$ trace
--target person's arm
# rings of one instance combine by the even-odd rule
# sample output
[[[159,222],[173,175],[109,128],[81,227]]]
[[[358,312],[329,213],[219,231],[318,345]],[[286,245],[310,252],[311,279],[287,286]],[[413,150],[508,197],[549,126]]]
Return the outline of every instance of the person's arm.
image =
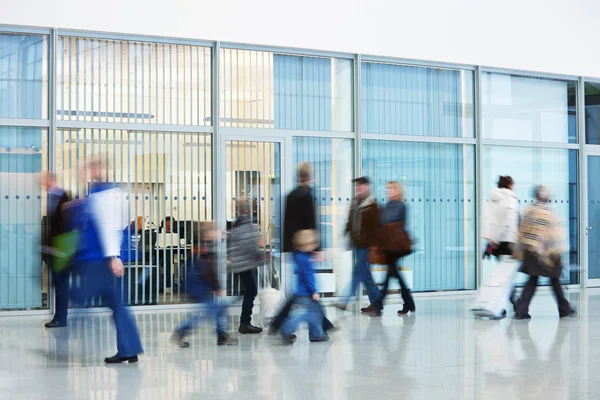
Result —
[[[111,189],[93,194],[90,198],[90,205],[92,214],[95,221],[102,252],[105,258],[117,257],[120,255],[122,231],[120,210],[115,210],[115,206],[119,204],[119,196],[118,189]]]
[[[306,203],[305,207],[306,207],[305,213],[306,221],[308,221],[308,228],[318,231],[317,225],[316,206],[313,198],[310,192],[307,196]],[[316,250],[314,250],[318,252],[322,250],[321,239],[319,235],[319,242]]]
[[[198,262],[205,263],[204,268],[206,280],[209,284],[212,290],[216,292],[217,294],[221,295],[221,287],[220,282],[218,278],[218,274],[215,265],[215,259],[205,260],[201,260],[201,258]]]
[[[317,295],[314,272],[310,262],[306,260],[298,264],[298,268],[297,270],[298,274],[298,278],[304,283],[309,290],[311,296]]]
[[[518,209],[518,202],[516,198],[513,198],[509,203],[505,212],[503,221],[502,222],[502,229],[501,233],[498,237],[500,241],[506,241],[510,234],[512,229],[516,226],[519,227],[514,223],[518,223],[519,218]]]

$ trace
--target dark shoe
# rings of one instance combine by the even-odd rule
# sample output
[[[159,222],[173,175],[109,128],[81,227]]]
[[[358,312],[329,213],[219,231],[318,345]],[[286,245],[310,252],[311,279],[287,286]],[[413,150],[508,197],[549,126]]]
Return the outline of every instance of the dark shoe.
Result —
[[[178,329],[172,335],[170,339],[171,342],[177,345],[181,348],[187,348],[190,346],[189,342],[185,341],[184,338],[186,336],[186,332]]]
[[[262,333],[263,329],[259,327],[254,326],[250,324],[240,324],[238,331],[242,334],[257,334]]]
[[[329,335],[326,332],[323,337],[319,339],[310,339],[310,342],[328,342],[330,339]]]
[[[274,327],[275,326],[270,326],[268,330],[268,335],[276,335],[278,333],[279,329]]]
[[[119,364],[125,362],[131,363],[135,363],[138,362],[138,356],[127,357],[123,357],[118,354],[114,355],[115,356],[105,358],[105,363],[110,364]]]
[[[47,328],[55,328],[66,327],[68,323],[64,322],[60,322],[53,320],[43,325]]]
[[[370,304],[368,307],[362,308],[361,307],[361,312],[364,313],[369,313],[374,312],[377,308],[374,304]]]
[[[398,311],[398,315],[406,315],[410,313],[415,313],[416,311],[416,309],[414,305],[411,307],[404,305],[402,309]]]
[[[218,337],[217,345],[221,346],[222,345],[234,345],[238,344],[238,339],[236,338],[234,338],[228,335],[224,335]]]
[[[287,336],[282,335],[282,339],[284,343],[289,345],[293,345],[297,338],[298,337],[294,334]]]
[[[568,313],[560,315],[560,318],[575,317],[577,314],[576,310],[575,310],[572,308],[570,308],[568,312]]]
[[[383,310],[376,308],[371,312],[369,314],[370,316],[375,317],[380,317],[382,315],[382,311]]]
[[[347,304],[341,303],[335,303],[334,307],[340,310],[345,311],[346,311],[347,307]]]
[[[506,310],[504,309],[503,308],[501,315],[497,317],[494,316],[490,317],[490,320],[500,320],[506,318],[507,314]]]
[[[515,316],[515,319],[518,320],[530,320],[532,318],[530,314],[525,314],[523,315],[519,315]]]

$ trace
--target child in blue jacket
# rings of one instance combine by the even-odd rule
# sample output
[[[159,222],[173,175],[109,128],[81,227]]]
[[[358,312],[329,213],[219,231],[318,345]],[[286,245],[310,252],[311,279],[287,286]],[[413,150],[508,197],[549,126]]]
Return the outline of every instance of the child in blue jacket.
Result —
[[[309,338],[311,342],[317,342],[328,341],[329,337],[323,330],[323,314],[320,303],[315,281],[315,272],[312,259],[314,251],[318,245],[317,233],[313,230],[305,230],[297,232],[294,236],[294,245],[297,250],[293,254],[296,269],[297,277],[292,308],[288,317],[281,326],[280,333],[291,345],[295,340],[294,332],[302,322],[307,322],[309,329]]]

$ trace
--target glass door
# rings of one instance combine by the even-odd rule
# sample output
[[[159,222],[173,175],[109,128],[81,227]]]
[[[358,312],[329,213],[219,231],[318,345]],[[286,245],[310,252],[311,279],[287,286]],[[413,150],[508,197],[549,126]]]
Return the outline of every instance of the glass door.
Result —
[[[258,246],[264,257],[264,266],[256,270],[256,278],[259,290],[268,282],[272,282],[275,287],[279,284],[281,273],[281,254],[280,249],[281,237],[281,203],[282,199],[281,170],[281,163],[282,141],[272,139],[260,140],[251,140],[247,137],[233,138],[228,137],[221,142],[225,149],[225,156],[223,161],[225,165],[220,177],[225,184],[221,191],[224,200],[220,214],[224,217],[226,230],[230,231],[235,225],[238,219],[238,203],[244,200],[248,205],[251,222],[259,233]],[[243,295],[244,287],[238,275],[227,270],[226,265],[227,257],[222,257],[221,269],[226,277],[227,281],[226,287],[227,295],[235,297]],[[228,246],[224,246],[224,255]]]
[[[600,171],[600,155],[589,155],[587,158],[587,188],[588,192],[587,201],[587,219],[585,228],[587,243],[587,287],[600,287],[600,182],[595,174],[595,171]]]

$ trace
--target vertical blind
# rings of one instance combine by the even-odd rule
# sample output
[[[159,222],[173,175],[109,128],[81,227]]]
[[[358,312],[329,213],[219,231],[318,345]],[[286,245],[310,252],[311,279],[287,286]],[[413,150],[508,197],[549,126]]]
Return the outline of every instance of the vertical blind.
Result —
[[[379,134],[396,134],[420,136],[459,137],[474,137],[473,102],[473,72],[468,71],[430,68],[363,62],[362,67],[362,92],[363,132]]]
[[[68,37],[58,37],[57,76],[57,111],[59,120],[115,122],[203,126],[210,125],[211,99],[211,48],[169,44]]]
[[[379,204],[383,205],[386,201],[385,190],[387,181],[398,181],[404,185],[404,200],[407,206],[407,226],[415,241],[415,253],[406,260],[412,268],[414,279],[414,290],[420,291],[474,289],[476,264],[475,255],[475,198],[474,147],[470,145],[442,144],[363,140],[363,172],[372,179],[374,194]]]

